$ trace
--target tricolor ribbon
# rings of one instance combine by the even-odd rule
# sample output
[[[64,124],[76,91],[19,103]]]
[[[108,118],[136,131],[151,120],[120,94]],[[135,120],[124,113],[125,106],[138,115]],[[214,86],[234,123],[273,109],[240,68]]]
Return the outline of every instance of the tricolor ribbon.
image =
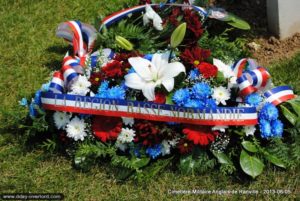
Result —
[[[77,79],[80,74],[83,74],[86,61],[88,57],[91,59],[91,66],[94,67],[96,66],[98,59],[100,55],[99,51],[95,52],[90,55],[94,45],[97,35],[97,30],[90,25],[76,21],[69,21],[60,24],[57,29],[56,35],[63,38],[67,41],[73,46],[74,54],[75,55],[71,56],[67,53],[63,61],[62,67],[60,72],[55,72],[52,80],[50,84],[50,91],[57,93],[63,93],[70,89],[72,85]],[[102,52],[104,56],[110,59],[114,58],[114,52],[110,49],[104,49]]]
[[[267,85],[270,80],[270,75],[268,71],[264,68],[257,65],[254,59],[247,59],[245,58],[240,60],[233,65],[233,70],[237,78],[237,82],[239,87],[240,97],[244,97],[255,92],[263,92]],[[277,105],[288,100],[295,98],[295,96],[292,90],[289,86],[280,86],[267,91],[263,94],[267,102],[274,103],[272,104]]]
[[[288,86],[279,86],[265,92],[264,95],[266,99],[266,101],[271,103],[275,105],[275,106],[280,104],[291,99],[297,98],[296,97],[296,96],[293,92],[292,88]]]
[[[84,114],[120,117],[126,117],[149,120],[156,121],[173,122],[203,125],[210,125],[214,126],[219,125],[241,125],[248,126],[257,124],[257,113],[255,107],[232,107],[206,108],[202,109],[196,108],[180,107],[175,105],[159,104],[151,102],[146,102],[130,101],[115,99],[103,99],[95,97],[90,97],[66,94],[58,94],[50,92],[42,93],[41,101],[44,109],[48,110],[68,112]]]
[[[101,25],[99,31],[100,31],[105,27],[107,28],[115,23],[120,21],[135,13],[145,12],[146,5],[139,5],[137,6],[136,6],[119,11],[112,14],[106,17],[102,20]],[[178,4],[172,3],[174,4],[165,4],[163,5],[170,6],[185,7],[189,7],[193,9],[197,12],[200,13],[201,16],[207,16],[207,12],[204,8],[197,6],[185,4]],[[149,4],[153,7],[156,6],[160,6],[160,4]]]

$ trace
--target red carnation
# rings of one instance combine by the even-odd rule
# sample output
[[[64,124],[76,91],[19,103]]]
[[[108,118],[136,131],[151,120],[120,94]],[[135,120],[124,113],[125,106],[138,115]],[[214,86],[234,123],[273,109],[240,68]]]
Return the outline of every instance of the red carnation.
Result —
[[[148,147],[160,143],[161,141],[159,134],[159,130],[158,126],[151,122],[147,121],[137,121],[134,126],[137,134],[134,140],[136,142],[142,142],[143,145]]]
[[[90,77],[89,81],[90,81],[92,85],[98,86],[103,79],[103,76],[101,72],[93,72]]]
[[[92,125],[92,129],[94,133],[95,136],[103,142],[105,142],[108,140],[116,140],[118,136],[121,131],[122,127],[122,119],[118,117],[110,117],[100,116],[96,116],[93,118]]]
[[[106,78],[119,77],[123,76],[122,75],[122,66],[121,62],[120,62],[116,60],[111,60],[113,61],[108,62],[105,66],[101,68],[102,73],[104,74]]]
[[[181,53],[180,58],[187,63],[189,63],[195,66],[199,65],[200,63],[210,57],[211,53],[210,50],[200,48],[200,47],[197,46],[192,48],[187,48]]]
[[[166,95],[163,93],[159,92],[155,94],[155,98],[154,103],[163,104],[166,102]]]
[[[179,16],[181,11],[180,8],[176,7],[177,8],[173,8],[172,11],[171,15],[169,16],[168,21],[173,25],[177,27],[179,25],[178,16]]]
[[[200,63],[197,67],[200,72],[201,73],[203,77],[207,79],[212,77],[216,77],[218,73],[218,68],[216,66],[206,62],[201,62],[203,63]]]
[[[192,10],[188,9],[185,9],[184,12],[184,18],[187,23],[187,29],[191,31],[194,35],[194,38],[191,40],[195,43],[196,43],[203,33],[203,31],[201,21],[199,15]]]
[[[211,127],[205,126],[187,125],[183,130],[183,132],[186,136],[187,134],[187,139],[194,142],[194,144],[199,144],[204,146],[209,144],[209,143],[214,141],[217,134],[217,132],[215,132],[211,131]]]
[[[189,141],[188,141],[185,139],[180,139],[180,140],[177,145],[177,149],[178,148],[180,153],[182,154],[186,154],[191,152],[194,146],[193,142]]]

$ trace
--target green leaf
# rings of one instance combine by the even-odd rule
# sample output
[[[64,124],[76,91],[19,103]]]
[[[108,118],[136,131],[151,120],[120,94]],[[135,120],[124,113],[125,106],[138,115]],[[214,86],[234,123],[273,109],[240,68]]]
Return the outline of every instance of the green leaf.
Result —
[[[250,156],[246,151],[242,150],[240,157],[240,164],[242,169],[245,173],[249,175],[253,178],[254,178],[261,174],[263,170],[264,166],[263,162],[259,159],[253,156]]]
[[[225,78],[223,73],[219,71],[218,71],[216,79],[217,79],[217,82],[221,83],[225,82]]]
[[[287,118],[292,125],[295,125],[297,120],[297,116],[294,114],[288,109],[284,106],[282,105],[280,105],[283,115]]]
[[[279,158],[274,155],[269,154],[271,153],[265,152],[267,153],[264,153],[267,160],[273,164],[277,166],[282,168],[286,168],[286,166]]]
[[[137,169],[141,168],[147,165],[148,165],[149,161],[150,163],[150,158],[146,158],[146,157],[144,158],[135,158],[131,159],[132,165],[133,166]]]
[[[183,40],[185,36],[187,24],[185,23],[183,23],[179,25],[173,32],[171,36],[171,46],[172,48],[176,48],[179,44],[180,45]]]
[[[243,148],[250,152],[256,153],[258,150],[255,144],[249,141],[243,141],[242,144]]]
[[[222,164],[232,164],[232,162],[230,158],[224,153],[222,152],[218,152],[214,151],[212,152],[215,157],[217,158],[219,163]]]
[[[251,28],[249,24],[244,20],[230,13],[228,13],[228,19],[227,17],[228,22],[227,23],[232,26],[239,29],[246,30],[250,30]]]
[[[300,116],[300,104],[298,102],[294,101],[289,101],[291,102],[288,102],[292,107],[294,111],[295,111],[298,116]]]
[[[193,158],[192,159],[192,155],[187,156],[181,157],[179,167],[180,171],[185,174],[189,174],[194,172],[195,162]]]
[[[173,95],[175,94],[173,93],[172,93],[168,94],[168,96],[166,98],[166,104],[168,104],[173,105],[174,103],[172,99]]]

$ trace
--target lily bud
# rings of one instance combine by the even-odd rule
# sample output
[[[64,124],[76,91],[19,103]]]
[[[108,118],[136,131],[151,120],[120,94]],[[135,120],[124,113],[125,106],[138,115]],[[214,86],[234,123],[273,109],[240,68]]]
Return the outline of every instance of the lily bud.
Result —
[[[116,39],[116,44],[120,47],[124,49],[129,51],[133,50],[133,44],[125,38],[121,36],[116,36],[115,41]]]
[[[183,23],[179,25],[173,32],[171,36],[171,46],[172,48],[176,48],[177,46],[181,44],[185,36],[187,25],[186,23]]]

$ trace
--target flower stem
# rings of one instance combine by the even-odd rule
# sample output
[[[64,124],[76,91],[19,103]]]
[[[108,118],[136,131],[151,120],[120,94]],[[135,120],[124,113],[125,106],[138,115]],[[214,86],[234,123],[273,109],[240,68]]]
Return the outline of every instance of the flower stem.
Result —
[[[172,55],[174,50],[175,49],[171,48],[169,57],[168,62],[171,63]]]

